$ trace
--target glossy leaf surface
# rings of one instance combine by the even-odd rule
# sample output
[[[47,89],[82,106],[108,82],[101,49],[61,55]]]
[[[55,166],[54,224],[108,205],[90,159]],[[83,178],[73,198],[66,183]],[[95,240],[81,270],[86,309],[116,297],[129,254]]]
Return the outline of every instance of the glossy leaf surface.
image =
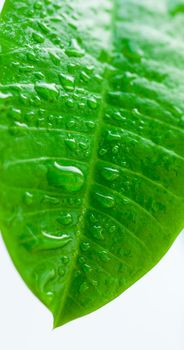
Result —
[[[29,287],[52,312],[57,326],[93,311],[115,298],[153,267],[167,251],[183,227],[184,193],[183,179],[184,173],[184,19],[181,2],[161,0],[39,0],[7,0],[1,16],[0,33],[0,65],[1,69],[0,86],[0,225],[5,242],[16,267]]]

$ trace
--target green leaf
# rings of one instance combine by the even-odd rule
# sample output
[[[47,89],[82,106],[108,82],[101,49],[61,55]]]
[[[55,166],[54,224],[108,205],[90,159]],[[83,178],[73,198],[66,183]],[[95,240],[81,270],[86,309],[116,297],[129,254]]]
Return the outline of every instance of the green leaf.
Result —
[[[39,0],[7,0],[1,16],[0,33],[0,65],[1,69],[0,96],[0,225],[5,243],[17,269],[31,290],[53,312],[55,327],[91,312],[118,296],[154,266],[166,252],[184,226],[184,84],[184,41],[184,16],[180,13],[176,15],[173,3],[162,0],[87,0]]]
[[[168,0],[169,4],[169,9],[172,15],[174,15],[184,12],[184,0]]]

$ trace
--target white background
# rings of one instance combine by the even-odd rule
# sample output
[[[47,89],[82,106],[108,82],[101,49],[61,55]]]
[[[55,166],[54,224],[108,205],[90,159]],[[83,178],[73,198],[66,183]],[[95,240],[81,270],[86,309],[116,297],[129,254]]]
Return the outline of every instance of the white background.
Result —
[[[52,317],[47,309],[33,296],[19,276],[12,264],[2,241],[0,241],[0,349],[5,350],[107,350],[184,350],[184,233],[176,241],[168,253],[154,269],[118,298],[99,310],[89,315],[74,321],[56,330],[52,330]]]
[[[118,298],[106,306],[92,314],[72,322],[56,330],[52,331],[52,317],[49,312],[32,294],[27,288],[12,265],[2,241],[0,241],[0,349],[5,350],[58,350],[62,349],[71,350],[184,350],[184,236],[180,236],[168,253],[156,267],[143,278]],[[4,1],[0,0],[0,6]]]

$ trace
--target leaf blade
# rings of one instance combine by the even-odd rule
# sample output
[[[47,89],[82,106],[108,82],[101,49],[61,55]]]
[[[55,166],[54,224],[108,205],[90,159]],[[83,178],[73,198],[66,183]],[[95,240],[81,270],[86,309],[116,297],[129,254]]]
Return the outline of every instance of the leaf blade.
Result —
[[[1,65],[4,69],[1,86],[1,98],[2,110],[1,125],[2,137],[0,148],[2,152],[0,185],[1,189],[1,223],[4,239],[17,268],[30,288],[53,312],[56,326],[93,311],[111,300],[125,290],[158,262],[171,245],[183,226],[184,195],[183,190],[184,149],[182,116],[183,110],[182,68],[184,63],[179,49],[181,42],[176,30],[178,22],[177,18],[172,20],[172,27],[175,31],[174,40],[167,26],[170,15],[163,3],[128,1],[103,1],[100,5],[93,1],[84,4],[80,1],[60,4],[47,4],[43,1],[38,4],[30,2],[6,1],[1,22],[1,36],[2,46]],[[161,25],[161,33],[154,28]],[[73,20],[72,12],[77,16]]]

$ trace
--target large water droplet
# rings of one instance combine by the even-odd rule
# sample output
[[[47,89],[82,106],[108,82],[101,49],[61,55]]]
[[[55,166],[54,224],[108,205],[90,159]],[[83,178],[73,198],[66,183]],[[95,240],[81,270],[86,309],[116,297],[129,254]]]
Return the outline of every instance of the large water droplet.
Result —
[[[46,302],[51,302],[54,295],[52,291],[50,290],[50,286],[52,282],[56,276],[56,272],[54,268],[47,270],[44,271],[44,270],[43,266],[42,269],[35,272],[35,276],[36,284],[38,290],[42,295]]]
[[[41,232],[42,236],[42,241],[40,241],[39,248],[44,250],[47,249],[61,248],[68,244],[71,240],[71,238],[68,234],[64,234],[60,232],[55,232],[57,233],[43,231]]]
[[[74,166],[66,166],[59,164],[55,162],[52,167],[49,168],[47,175],[47,177],[49,185],[61,188],[62,189],[71,192],[75,192],[80,190],[84,182],[84,175],[82,171],[78,168]]]

